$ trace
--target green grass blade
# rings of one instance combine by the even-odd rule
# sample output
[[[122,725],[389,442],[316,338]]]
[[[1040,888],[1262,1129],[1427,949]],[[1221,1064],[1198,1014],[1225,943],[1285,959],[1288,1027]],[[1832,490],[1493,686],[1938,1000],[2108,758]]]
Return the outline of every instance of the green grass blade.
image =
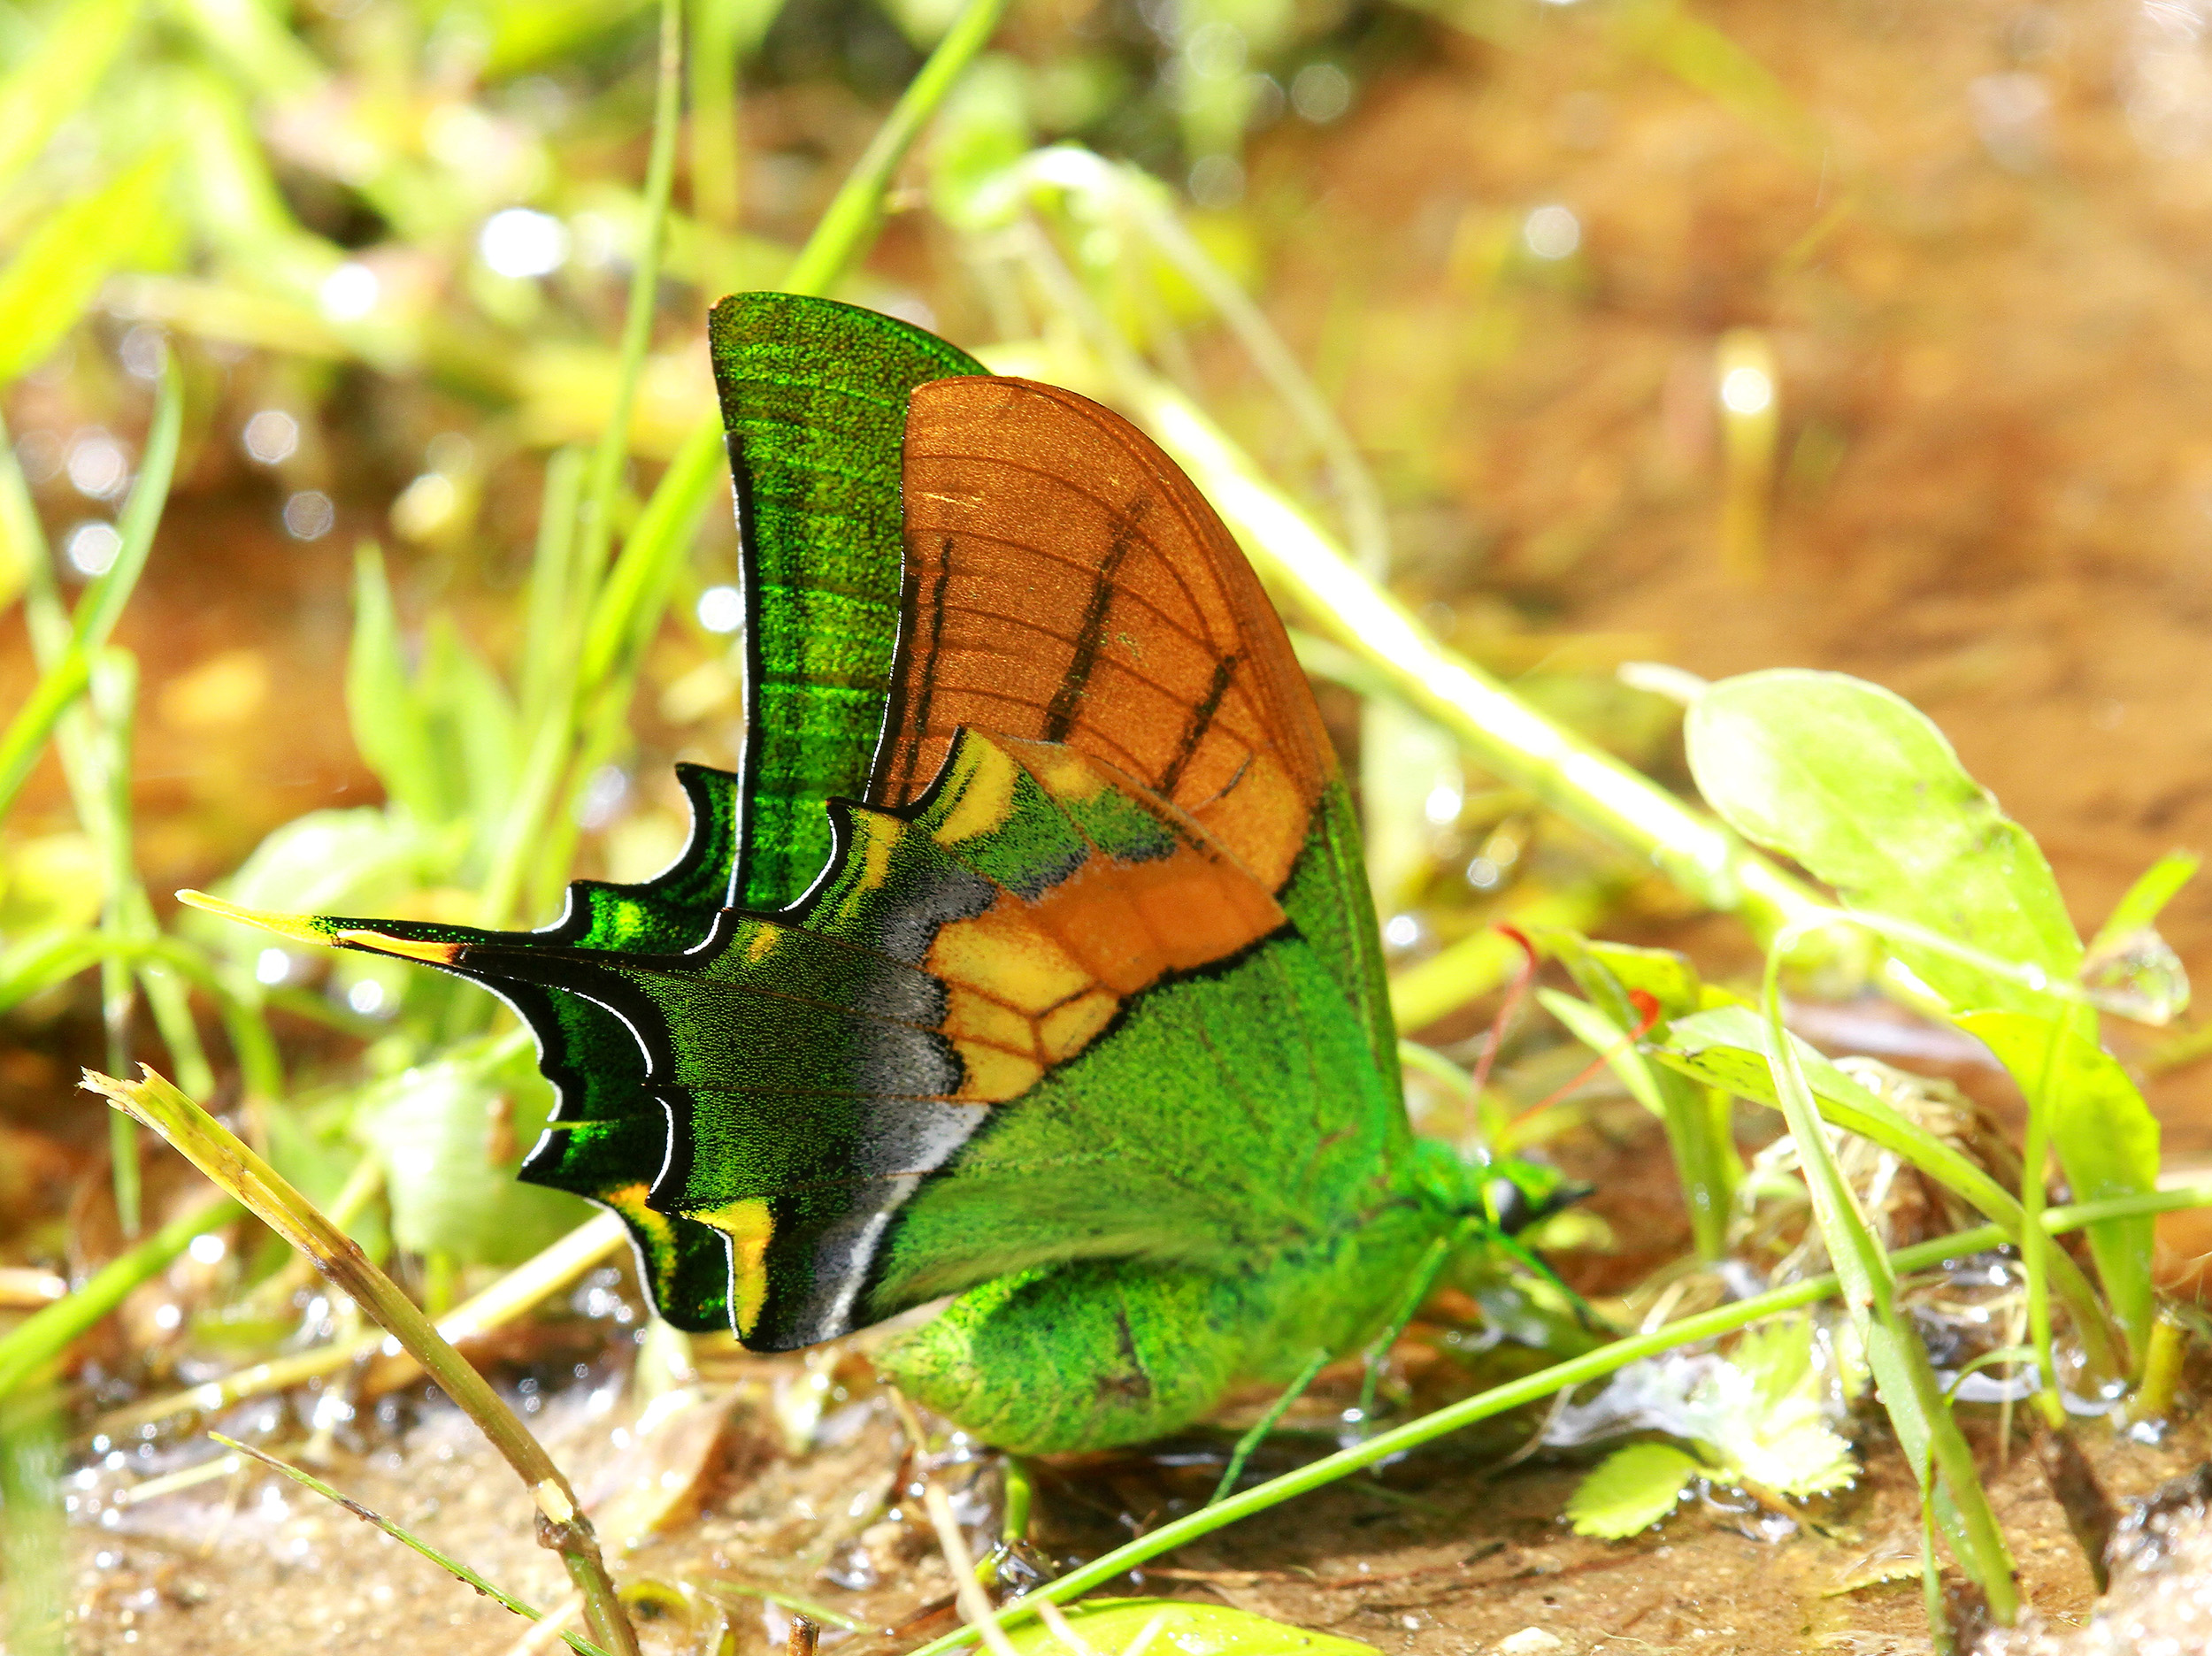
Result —
[[[661,0],[658,53],[651,144],[644,187],[645,227],[636,251],[618,352],[618,373],[612,410],[593,453],[586,479],[580,562],[586,582],[596,582],[612,537],[614,507],[629,454],[632,420],[643,362],[651,340],[679,136],[682,20],[680,0]]]
[[[33,692],[0,737],[0,818],[4,816],[63,714],[88,686],[92,663],[88,653],[73,649],[53,668],[42,674]]]
[[[450,814],[449,778],[442,775],[417,686],[411,678],[403,656],[395,603],[380,548],[366,540],[357,549],[354,589],[354,624],[346,667],[345,700],[355,748],[384,786],[388,797],[426,825],[445,821]]]
[[[542,723],[572,666],[572,589],[575,586],[576,532],[588,460],[583,449],[570,447],[557,451],[548,458],[541,496],[540,519],[526,602],[524,643],[518,671],[519,709],[523,729],[535,731]]]
[[[1909,1460],[1936,1498],[1938,1514],[1955,1558],[1983,1593],[1996,1621],[2008,1626],[2017,1615],[2016,1569],[1978,1475],[1971,1451],[1935,1379],[1926,1349],[1895,1302],[1895,1276],[1832,1153],[1797,1054],[1781,1023],[1779,978],[1785,938],[1770,951],[1763,1006],[1776,1091],[1798,1153],[1816,1220],[1875,1378],[1878,1396]]]
[[[104,646],[130,597],[147,561],[168,497],[180,444],[182,412],[182,382],[173,364],[164,376],[139,474],[117,525],[120,542],[111,566],[88,584],[73,616],[72,647],[92,652]]]
[[[343,1495],[330,1484],[265,1451],[211,1430],[208,1437],[228,1448],[259,1461],[392,1537],[442,1568],[465,1584],[524,1619],[537,1623],[546,1620],[542,1613],[509,1594],[463,1564],[441,1552],[403,1527]],[[559,1637],[580,1656],[609,1656],[602,1647],[576,1634],[564,1631]]]
[[[949,28],[895,104],[830,204],[783,284],[785,291],[803,295],[828,295],[875,237],[892,178],[909,149],[971,62],[993,36],[1004,12],[1008,0],[967,0]]]
[[[1810,1085],[1822,1117],[1890,1151],[2007,1229],[2016,1243],[2024,1243],[2028,1221],[2025,1206],[1963,1154],[1926,1131],[1808,1046],[1791,1037],[1797,1064]],[[1747,1008],[1721,1008],[1678,1021],[1668,1028],[1664,1045],[1652,1048],[1654,1056],[1695,1078],[1767,1108],[1778,1108],[1764,1025]],[[2125,1368],[2103,1307],[2088,1279],[2062,1251],[2047,1250],[2052,1282],[2066,1304],[2093,1373],[2115,1377]]]
[[[45,1396],[0,1402],[0,1625],[15,1656],[65,1656],[68,1647],[65,1628],[70,1592],[62,1480],[64,1462],[59,1399]]]
[[[2085,1201],[2155,1189],[2160,1168],[2160,1128],[2139,1090],[2120,1063],[2095,1043],[2090,1017],[2078,1009],[2070,1018],[2056,1020],[2014,1012],[1976,1013],[1960,1018],[1960,1025],[1985,1044],[2015,1077],[2032,1077],[2032,1123],[2043,1128],[2076,1197]],[[2108,1300],[2136,1354],[2145,1353],[2155,1310],[2150,1265],[2154,1238],[2148,1221],[2108,1223],[2092,1229],[2087,1239]],[[2042,1156],[2032,1132],[2024,1162],[2029,1197],[2041,1182]]]
[[[2134,932],[2154,926],[2167,904],[2198,871],[2202,860],[2193,853],[2173,852],[2162,856],[2137,879],[2110,913],[2089,947],[2092,955],[2116,944]]]
[[[1727,1116],[1711,1108],[1711,1089],[1697,1085],[1686,1073],[1650,1062],[1630,1039],[1635,1025],[1619,1023],[1592,1003],[1548,989],[1538,990],[1538,999],[1579,1041],[1604,1058],[1617,1078],[1662,1122],[1687,1204],[1697,1254],[1709,1261],[1725,1254],[1728,1218],[1740,1169],[1726,1133]]]

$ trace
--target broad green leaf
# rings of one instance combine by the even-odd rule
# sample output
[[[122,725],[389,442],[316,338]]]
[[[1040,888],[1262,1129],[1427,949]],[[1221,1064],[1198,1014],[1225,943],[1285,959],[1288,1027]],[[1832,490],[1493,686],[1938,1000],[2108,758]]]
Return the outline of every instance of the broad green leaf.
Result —
[[[1690,764],[1703,795],[1736,831],[1760,845],[1786,853],[1833,888],[1849,907],[1899,917],[1995,957],[2070,982],[2083,953],[2047,862],[2032,839],[1965,772],[1937,726],[1893,693],[1841,674],[1777,669],[1713,684],[1692,707],[1685,726]],[[2047,994],[1916,943],[1889,938],[1885,947],[1955,1009],[2002,1008],[2049,1016]]]
[[[496,821],[511,794],[522,756],[518,721],[511,699],[494,671],[465,640],[447,614],[434,616],[428,632],[418,694],[431,718],[441,773],[451,794],[448,808],[483,824]]]
[[[370,1092],[356,1118],[355,1133],[384,1164],[395,1241],[412,1252],[449,1254],[462,1263],[517,1264],[589,1216],[589,1210],[577,1197],[514,1179],[518,1153],[535,1140],[550,1109],[549,1091],[533,1071],[488,1074],[483,1065],[463,1059],[417,1066]]]
[[[2140,1093],[2117,1061],[2080,1033],[2030,1015],[1994,1011],[1967,1015],[1961,1025],[1986,1045],[2025,1087],[2041,1082],[2052,1143],[2078,1203],[2149,1192],[2155,1188],[2160,1165],[2160,1129]],[[2146,1217],[2102,1222],[2087,1229],[2089,1244],[2111,1307],[2138,1352],[2145,1350],[2154,1310],[2150,1269],[2154,1220]]]
[[[4,386],[44,359],[81,318],[108,276],[126,266],[165,252],[175,223],[164,200],[176,152],[165,143],[100,188],[69,202],[46,218],[20,246],[0,275],[0,386]]]
[[[1147,1651],[1192,1656],[1374,1656],[1375,1646],[1283,1623],[1241,1610],[1187,1600],[1138,1598],[1095,1600],[1065,1607],[1066,1621],[1083,1642],[1100,1656],[1118,1656],[1143,1636]],[[1033,1619],[1006,1629],[1006,1636],[1020,1656],[1071,1656],[1049,1628]]]
[[[1578,1486],[1564,1511],[1577,1534],[1609,1539],[1622,1539],[1658,1523],[1674,1509],[1686,1486],[1705,1469],[1694,1455],[1668,1444],[1644,1442],[1624,1446],[1598,1465]]]
[[[50,9],[50,25],[33,50],[0,78],[0,194],[7,190],[38,156],[61,125],[85,104],[128,35],[137,7],[134,0],[71,0],[70,4]]]

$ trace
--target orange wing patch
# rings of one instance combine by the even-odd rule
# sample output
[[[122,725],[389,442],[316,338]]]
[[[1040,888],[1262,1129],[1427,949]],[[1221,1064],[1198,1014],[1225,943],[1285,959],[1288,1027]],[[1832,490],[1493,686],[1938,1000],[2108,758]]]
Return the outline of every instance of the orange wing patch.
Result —
[[[1069,747],[1110,765],[1183,810],[1271,893],[1280,889],[1304,841],[1313,801],[1335,774],[1334,760],[1280,624],[1234,542],[1195,488],[1151,441],[1112,412],[1070,392],[1015,379],[943,380],[918,387],[910,402],[904,449],[905,632],[894,679],[892,710],[871,789],[871,802],[894,808],[916,799],[936,774],[955,729],[964,726]]]
[[[1174,833],[1166,854],[1126,861],[1097,849],[1042,892],[1031,896],[1003,887],[984,912],[939,928],[923,966],[949,987],[948,1012],[941,1030],[961,1055],[966,1075],[956,1102],[1000,1103],[1025,1092],[1049,1068],[1076,1056],[1109,1026],[1125,1001],[1172,971],[1196,970],[1230,957],[1282,927],[1285,913],[1251,872],[1188,818],[1168,815],[1155,802],[1149,807]],[[1111,770],[1066,749],[982,739],[972,732],[961,768],[969,786],[1002,802],[1010,797],[1017,764],[1056,799],[1084,801],[1117,785]],[[962,841],[1004,821],[969,811],[970,794],[937,826],[934,836],[956,855]],[[1139,799],[1125,780],[1118,792]]]

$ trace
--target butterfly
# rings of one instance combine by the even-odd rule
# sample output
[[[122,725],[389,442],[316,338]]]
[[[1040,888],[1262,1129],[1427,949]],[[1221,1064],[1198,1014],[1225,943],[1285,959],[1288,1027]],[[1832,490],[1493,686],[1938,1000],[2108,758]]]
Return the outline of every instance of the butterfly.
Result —
[[[532,1027],[559,1103],[520,1176],[602,1202],[626,1222],[658,1314],[683,1330],[731,1329],[749,1348],[780,1352],[833,1338],[951,1294],[949,1308],[876,1353],[895,1384],[986,1439],[1021,1452],[1094,1448],[1159,1437],[1202,1416],[1234,1382],[1304,1383],[1321,1364],[1386,1338],[1466,1247],[1509,1235],[1563,1196],[1543,1169],[1463,1156],[1410,1131],[1353,801],[1284,629],[1240,548],[1195,487],[1150,440],[1108,409],[1063,388],[990,374],[962,351],[907,322],[826,300],[752,293],[718,304],[709,330],[737,491],[745,603],[747,732],[740,773],[679,766],[695,823],[680,860],[642,885],[578,881],[552,925],[520,934],[371,918],[250,916],[296,937],[427,962],[495,990]]]

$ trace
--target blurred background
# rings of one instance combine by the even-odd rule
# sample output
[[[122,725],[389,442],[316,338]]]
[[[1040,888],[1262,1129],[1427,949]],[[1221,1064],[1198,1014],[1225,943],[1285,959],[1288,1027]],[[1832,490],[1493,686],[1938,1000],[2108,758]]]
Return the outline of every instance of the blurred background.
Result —
[[[2091,930],[2157,855],[2212,841],[2212,42],[2195,0],[1018,0],[896,174],[865,262],[836,291],[935,328],[995,365],[1114,396],[1133,374],[1176,388],[1448,643],[1632,763],[1680,782],[1677,704],[1653,665],[1710,677],[1775,663],[1839,668],[1896,688],[1932,715],[2041,841]],[[240,901],[279,907],[536,923],[572,872],[637,878],[661,866],[686,831],[669,763],[733,763],[741,738],[735,540],[719,475],[697,518],[651,518],[653,490],[712,405],[703,318],[716,297],[775,284],[934,42],[951,0],[687,0],[675,174],[664,235],[647,193],[657,16],[639,0],[54,0],[0,4],[0,401],[36,522],[0,536],[0,599],[70,603],[115,562],[157,390],[173,368],[183,400],[173,486],[115,640],[137,677],[100,717],[134,751],[105,817],[88,816],[88,772],[49,755],[28,773],[0,842],[0,1208],[20,1251],[63,1216],[51,1192],[105,1188],[106,1127],[69,1092],[80,1062],[168,1050],[173,1073],[249,1110],[311,1189],[340,1190],[368,1146],[401,1238],[440,1271],[515,1254],[572,1222],[485,1159],[413,1207],[425,1110],[457,1143],[527,1146],[527,1056],[431,975],[350,958],[336,968],[233,928],[184,926],[173,957],[102,997],[93,932],[133,877],[160,922],[168,892],[224,881]],[[1717,977],[1755,957],[1734,923],[1701,915],[1647,867],[1536,809],[1402,713],[1358,706],[1358,664],[1314,646],[1310,663],[1364,785],[1386,934],[1396,962],[1417,962],[1533,893],[1617,934],[1694,947]],[[607,697],[580,713],[557,687],[583,625],[564,561],[641,525],[678,548],[634,613]],[[2152,1056],[2170,1147],[2212,1148],[2186,1036]],[[597,525],[577,527],[591,448],[627,406],[627,453]],[[2212,901],[2185,891],[2164,923],[2200,977],[2212,965]],[[659,249],[641,365],[626,379],[625,298],[649,247]],[[18,707],[42,658],[12,616],[0,627],[0,706]],[[453,1073],[452,1099],[372,1083],[492,1041]],[[196,1035],[165,973],[209,990]]]

